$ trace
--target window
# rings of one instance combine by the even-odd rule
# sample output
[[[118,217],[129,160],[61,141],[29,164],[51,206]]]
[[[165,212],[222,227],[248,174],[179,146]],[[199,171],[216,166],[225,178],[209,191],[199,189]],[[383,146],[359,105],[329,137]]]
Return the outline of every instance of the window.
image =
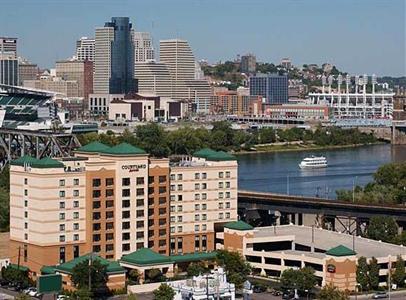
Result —
[[[24,217],[27,218],[28,218],[28,212],[24,212]]]
[[[92,185],[93,187],[97,187],[101,186],[101,180],[99,178],[95,178],[94,180],[93,178]]]
[[[165,193],[166,193],[166,187],[159,187],[159,192],[160,194]]]
[[[127,244],[122,244],[122,251],[130,251],[130,244],[126,243]]]
[[[74,258],[75,258],[79,257],[80,251],[79,250],[79,246],[75,245],[73,248]]]
[[[122,203],[122,208],[126,208],[130,207],[130,200],[123,200]]]
[[[202,204],[202,210],[206,210],[207,208],[207,204]]]
[[[73,226],[73,230],[79,230],[79,223],[74,223]]]
[[[202,173],[202,179],[207,179],[207,173]]]
[[[178,180],[183,180],[183,174],[178,174],[177,177]]]
[[[141,207],[144,206],[144,200],[142,199],[137,199],[136,201],[136,205],[137,207]]]
[[[114,249],[114,245],[112,244],[107,244],[105,248],[106,250],[106,252],[111,251],[115,250]]]
[[[226,208],[230,208],[231,207],[230,202],[226,202]]]
[[[79,219],[79,212],[74,212],[73,215],[74,220],[75,219]]]
[[[144,177],[137,177],[136,180],[136,184],[139,185],[144,185]]]
[[[65,224],[60,224],[59,227],[59,231],[65,231]]]
[[[175,208],[177,207],[173,206],[170,206],[170,212],[175,212]]]
[[[219,182],[218,184],[218,188],[223,188],[223,182]]]
[[[24,228],[27,229],[28,229],[28,223],[26,221],[24,224]]]
[[[130,240],[130,233],[128,232],[124,233],[122,233],[122,239],[123,241]]]
[[[195,251],[199,251],[200,249],[200,238],[199,236],[195,236]]]
[[[170,180],[175,180],[176,176],[175,178],[175,174],[171,174],[170,176]]]
[[[223,192],[219,192],[218,195],[219,199],[223,199],[224,197],[224,193]]]
[[[65,202],[59,202],[59,207],[60,209],[64,209],[65,207]]]
[[[226,188],[230,188],[231,186],[230,182],[226,182]]]
[[[202,219],[203,221],[207,220],[207,215],[206,214],[202,214]]]
[[[114,194],[114,190],[112,189],[106,189],[106,193],[105,191],[106,197],[112,197]]]
[[[183,189],[183,185],[182,184],[178,184],[178,191],[182,191]]]
[[[59,191],[59,197],[64,198],[65,196],[65,191]],[[25,189],[25,191],[26,191],[26,190]]]
[[[228,212],[226,212],[226,219],[230,219],[230,213]]]
[[[106,230],[110,230],[114,229],[114,223],[112,222],[107,222],[106,225]]]
[[[65,262],[65,247],[60,247],[59,252],[60,252],[59,257],[60,255],[59,260],[59,261],[61,264]]]
[[[219,209],[223,209],[224,208],[224,204],[221,202],[220,201],[218,205]]]
[[[200,210],[200,205],[199,204],[195,204],[195,209],[196,211]]]
[[[75,185],[79,185],[79,179],[75,178],[74,180],[73,178],[73,184]]]
[[[94,223],[93,226],[93,231],[97,231],[101,229],[101,224],[99,223]]]
[[[66,180],[63,179],[59,180],[59,186],[65,186],[65,181]]]
[[[114,212],[112,211],[107,211],[105,215],[106,215],[106,219],[110,219],[114,217]]]
[[[199,214],[195,214],[194,219],[196,221],[200,221],[200,215]]]
[[[122,217],[123,219],[130,218],[130,211],[123,211],[122,213]]]
[[[130,178],[122,178],[122,186],[130,186]]]
[[[74,234],[73,236],[73,240],[76,241],[80,240],[79,239],[79,234]]]
[[[195,190],[199,190],[200,189],[200,185],[201,184],[197,183],[195,185]]]
[[[182,222],[183,221],[183,217],[182,216],[178,216],[177,218],[178,222]]]
[[[143,196],[144,194],[144,189],[142,188],[137,188],[136,191],[136,196]]]
[[[26,232],[24,235],[24,239],[27,240],[28,240],[28,234]]]
[[[200,200],[200,194],[195,194],[194,196],[195,200]]]
[[[130,229],[130,222],[123,222],[122,225],[122,229]]]
[[[181,212],[183,211],[183,209],[182,205],[179,205],[178,208],[179,209],[176,211]]]
[[[226,174],[226,178],[230,178],[231,176],[231,175],[230,171],[227,171]]]
[[[101,194],[101,191],[99,190],[93,190],[92,194],[93,198],[100,198]]]
[[[203,190],[207,189],[207,183],[202,183],[202,188]]]
[[[219,213],[219,219],[223,219],[224,218],[224,214],[223,213]]]
[[[137,221],[136,223],[136,227],[139,228],[143,228],[144,226],[144,221]]]
[[[175,216],[171,216],[170,218],[170,222],[173,223],[176,221],[176,220]]]
[[[206,231],[207,230],[207,226],[208,225],[204,224],[202,226],[202,231]]]
[[[136,212],[136,216],[137,218],[144,217],[144,210],[137,210]]]
[[[60,243],[61,242],[65,242],[65,235],[60,235],[59,238]]]
[[[178,226],[178,231],[180,234],[183,230],[183,227],[182,226]]]
[[[123,189],[122,192],[122,197],[130,197],[130,189]]]
[[[159,208],[159,215],[163,215],[166,214],[166,208]]]
[[[195,173],[195,179],[200,179],[200,174],[199,173]]]
[[[74,197],[78,197],[79,195],[79,190],[73,190],[73,195]]]
[[[206,193],[202,193],[202,200],[206,200],[207,198],[207,194]]]
[[[178,201],[182,201],[183,199],[183,195],[178,195]]]
[[[196,232],[200,230],[200,226],[199,225],[195,225],[194,228],[194,229]]]
[[[93,252],[97,253],[101,251],[101,246],[99,245],[94,245],[93,248]]]
[[[27,207],[28,207],[28,201],[26,200],[24,200],[24,206]]]
[[[27,185],[28,183],[28,179],[26,178],[24,178],[24,184]]]
[[[64,220],[65,218],[65,213],[59,213],[59,220]]]
[[[148,179],[148,183],[150,184],[154,183],[154,176],[149,176]]]
[[[106,186],[112,186],[114,183],[114,179],[112,178],[106,178],[105,180]]]
[[[93,209],[96,209],[100,208],[101,204],[101,202],[99,201],[93,201]]]
[[[166,176],[159,176],[159,183],[165,183],[166,181]]]
[[[170,191],[175,191],[175,185],[170,185]]]
[[[24,191],[24,195],[27,196],[28,196],[28,191],[26,188]],[[63,196],[61,196],[61,191],[60,193],[60,197],[65,197],[64,196],[64,193]]]
[[[219,178],[223,178],[224,176],[224,172],[219,172],[218,175]]]
[[[75,201],[77,200],[73,201],[73,207],[75,208],[79,207],[79,201]]]
[[[230,198],[231,195],[230,192],[226,192],[226,198]]]
[[[171,226],[173,227],[170,227],[170,231],[171,233],[175,233],[175,227]]]
[[[114,206],[114,201],[112,200],[106,200],[105,205],[106,208],[109,208]]]

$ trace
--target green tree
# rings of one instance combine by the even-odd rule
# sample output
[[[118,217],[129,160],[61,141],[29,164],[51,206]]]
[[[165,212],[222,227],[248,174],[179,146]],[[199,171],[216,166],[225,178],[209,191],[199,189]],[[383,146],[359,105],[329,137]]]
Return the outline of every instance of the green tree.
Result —
[[[160,270],[156,268],[152,268],[154,269],[147,270],[146,273],[146,279],[150,282],[159,282],[164,281],[165,277],[164,276]]]
[[[345,292],[340,290],[332,285],[328,284],[330,285],[326,285],[322,288],[318,294],[318,295],[317,299],[322,300],[347,300],[349,299],[349,295]]]
[[[10,203],[9,198],[9,191],[2,187],[0,187],[0,231],[8,231],[9,227],[9,214],[10,210],[9,203]]]
[[[247,277],[251,272],[251,267],[245,260],[238,252],[231,252],[223,250],[219,250],[217,253],[216,260],[218,265],[222,266],[225,270],[229,281],[235,284],[236,288],[242,288],[243,284],[247,279]]]
[[[259,130],[258,134],[259,138],[259,143],[261,144],[272,143],[276,141],[276,134],[274,129],[265,127],[260,129]]]
[[[202,274],[207,270],[205,267],[203,263],[190,263],[188,267],[187,268],[187,274],[189,277],[194,276],[199,276],[197,275]]]
[[[140,146],[148,153],[156,157],[164,157],[169,155],[169,149],[166,142],[167,135],[162,126],[155,123],[147,123],[149,124],[137,126],[135,131],[136,135],[140,142]]]
[[[405,273],[405,262],[400,255],[399,255],[396,262],[395,269],[392,274],[392,282],[396,284],[399,287],[404,287],[405,285],[406,274]]]
[[[378,289],[379,285],[379,269],[380,269],[377,261],[375,257],[372,257],[369,263],[369,268],[368,266],[369,271],[368,274],[369,285],[371,289],[376,290]]]
[[[175,295],[175,291],[168,285],[163,283],[163,284],[160,285],[158,289],[154,290],[153,294],[154,296],[154,300],[173,300]]]
[[[1,273],[1,277],[9,281],[17,283],[21,283],[24,285],[29,285],[31,282],[27,271],[20,269],[15,268],[17,267],[11,266],[10,265],[5,268],[2,268]]]
[[[79,289],[74,292],[73,293],[71,298],[79,300],[91,300],[92,298],[92,293],[86,288],[81,288],[83,289]]]
[[[71,279],[75,286],[79,289],[89,289],[89,272],[91,279],[91,286],[92,292],[96,290],[100,290],[106,288],[107,276],[106,269],[106,265],[102,264],[98,258],[93,259],[90,265],[89,258],[79,263],[73,268],[72,272]]]
[[[366,235],[369,239],[380,240],[386,242],[392,242],[398,234],[398,226],[396,222],[393,217],[387,216],[375,216],[370,218],[369,224],[367,228]]]
[[[188,127],[184,127],[177,130],[169,132],[167,135],[167,144],[172,154],[192,154],[199,149],[203,148],[204,143],[195,133],[195,129]]]
[[[234,136],[235,132],[232,128],[230,123],[226,121],[218,121],[212,123],[213,127],[211,131],[212,135],[212,145],[213,149],[220,150],[227,150],[229,146],[233,145]]]
[[[317,280],[314,274],[314,270],[310,267],[306,267],[298,270],[290,269],[286,269],[281,275],[280,281],[282,286],[287,289],[296,289],[303,292],[307,290],[308,292],[317,284]]]
[[[368,291],[369,289],[368,269],[368,264],[366,258],[362,256],[358,260],[357,268],[356,273],[356,279],[358,284],[360,285],[361,291]]]
[[[133,269],[128,272],[128,276],[129,280],[138,284],[139,282],[140,276],[141,278],[141,274],[137,269]]]

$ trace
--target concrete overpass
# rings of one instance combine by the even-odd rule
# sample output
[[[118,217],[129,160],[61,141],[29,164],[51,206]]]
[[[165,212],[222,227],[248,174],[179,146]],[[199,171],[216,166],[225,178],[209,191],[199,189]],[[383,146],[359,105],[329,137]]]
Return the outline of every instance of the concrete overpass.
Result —
[[[266,225],[295,223],[296,225],[318,226],[329,229],[343,232],[360,234],[365,231],[371,217],[376,216],[392,216],[398,223],[400,227],[406,228],[406,206],[396,206],[359,204],[319,198],[249,191],[240,190],[238,193],[238,208],[240,216],[249,219],[260,219],[260,223]]]

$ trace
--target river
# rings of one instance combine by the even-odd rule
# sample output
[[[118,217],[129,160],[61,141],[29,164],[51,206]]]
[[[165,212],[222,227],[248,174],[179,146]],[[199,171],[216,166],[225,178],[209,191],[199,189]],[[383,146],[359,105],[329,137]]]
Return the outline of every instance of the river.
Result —
[[[398,162],[406,160],[406,146],[394,146],[387,144],[376,145],[328,150],[316,150],[287,152],[257,153],[238,155],[239,167],[239,189],[280,193],[288,193],[294,195],[304,195],[335,199],[336,195],[335,191],[339,189],[352,189],[353,184],[363,186],[372,180],[372,174],[377,170],[380,165],[391,162]],[[311,155],[322,155],[326,157],[328,161],[328,167],[324,169],[304,170],[299,169],[298,165],[303,158]]]

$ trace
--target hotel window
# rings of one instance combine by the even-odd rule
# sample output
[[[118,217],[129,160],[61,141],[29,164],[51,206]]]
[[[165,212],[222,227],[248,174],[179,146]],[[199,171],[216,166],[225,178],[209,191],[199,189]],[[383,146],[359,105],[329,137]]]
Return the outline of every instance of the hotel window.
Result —
[[[101,251],[101,246],[99,245],[94,245],[93,248],[93,252],[97,253]]]
[[[223,213],[219,213],[219,219],[223,219],[224,218],[224,214]]]
[[[183,227],[182,226],[178,226],[177,232],[178,231],[180,233],[183,231]]]
[[[195,214],[194,219],[196,221],[200,221],[200,215],[199,214]]]
[[[112,186],[114,183],[114,179],[112,178],[106,178],[105,180],[106,186]]]
[[[199,204],[195,204],[195,209],[196,211],[200,210],[200,205]]]
[[[200,238],[199,236],[195,236],[195,251],[199,251],[200,249]]]
[[[130,186],[130,178],[122,178],[122,186]]]
[[[59,207],[60,209],[64,209],[65,207],[65,202],[59,202]]]
[[[106,217],[106,219],[110,219],[114,217],[114,212],[112,211],[107,211],[105,215]]]
[[[219,199],[223,199],[224,197],[224,193],[222,192],[220,192],[218,193]]]
[[[170,191],[175,191],[175,185],[170,185]]]
[[[170,212],[175,212],[175,206],[170,206]]]
[[[177,219],[178,222],[182,222],[183,221],[183,217],[182,216],[178,216]]]
[[[207,183],[202,183],[202,188],[203,190],[207,189]]]
[[[178,191],[182,191],[183,189],[183,185],[182,184],[178,184]]]
[[[171,174],[170,176],[170,180],[175,180],[176,176],[175,178],[175,174]]]
[[[170,231],[171,233],[175,233],[175,227],[171,226],[173,227],[170,227]],[[171,248],[171,250],[172,250],[172,249]]]
[[[137,177],[136,180],[136,184],[139,185],[143,185],[144,183],[144,177]]]
[[[195,185],[195,190],[199,190],[200,189],[200,185],[201,184],[197,183]]]
[[[93,209],[97,209],[101,207],[101,202],[99,201],[93,201],[93,206],[92,204]]]
[[[64,220],[65,218],[65,213],[59,213],[59,220]]]
[[[130,229],[130,222],[122,222],[122,229]]]
[[[105,193],[106,197],[112,197],[114,194],[114,190],[112,189],[106,189]]]
[[[226,182],[226,188],[230,188],[231,186],[230,182]]]
[[[179,205],[177,210],[178,212],[182,212],[183,211],[183,207],[180,205]]]
[[[73,184],[75,185],[79,185],[79,179],[75,178],[74,180],[73,178]]]
[[[207,204],[202,204],[202,210],[206,210],[207,208]]]
[[[123,189],[122,192],[122,197],[130,197],[130,189]]]
[[[106,200],[105,205],[106,208],[109,208],[114,206],[114,201],[112,200]]]
[[[59,191],[59,197],[63,198],[64,196],[65,198],[65,191]],[[26,190],[25,189],[25,191],[26,191]]]
[[[136,228],[144,228],[144,221],[137,221],[136,224]]]
[[[73,239],[74,241],[78,241],[79,239],[79,234],[74,234]]]
[[[207,237],[206,235],[202,235],[202,251],[206,251],[207,249]]]
[[[218,185],[219,188],[223,188],[223,182],[219,182]]]
[[[200,230],[200,226],[199,225],[195,225],[194,228],[195,232],[196,232]]]
[[[136,239],[143,239],[144,237],[144,232],[136,232]]]
[[[78,197],[79,195],[79,190],[73,190],[73,195],[74,197]]]
[[[202,173],[202,179],[207,179],[207,173]]]
[[[200,179],[200,174],[199,173],[195,173],[195,179]]]
[[[130,218],[130,211],[123,211],[122,213],[122,217],[123,219]]]
[[[219,172],[218,175],[219,178],[223,178],[224,176],[224,172]]]
[[[98,178],[94,179],[93,178],[92,185],[94,187],[99,187],[101,184],[101,180]]]
[[[231,207],[230,202],[226,202],[226,208],[230,208]]]
[[[178,201],[182,201],[183,199],[183,195],[178,195]]]
[[[183,174],[178,174],[177,177],[178,180],[183,180]]]
[[[200,194],[195,194],[194,196],[195,200],[200,200]]]
[[[101,235],[99,234],[93,234],[93,242],[99,242],[101,239]]]
[[[73,207],[75,208],[79,207],[79,201],[73,201]]]
[[[230,192],[226,192],[226,198],[230,198],[231,195]]]
[[[123,241],[130,240],[130,233],[128,232],[124,233],[122,233],[122,239]]]
[[[94,223],[93,226],[93,231],[97,231],[101,229],[101,224],[99,223]]]
[[[207,230],[207,226],[208,225],[204,224],[202,226],[202,231],[206,231]]]
[[[65,181],[66,180],[63,179],[59,180],[59,186],[65,186]]]
[[[202,193],[202,200],[206,200],[207,198],[207,194],[206,193]]]
[[[93,190],[92,194],[93,198],[100,198],[101,194],[101,191],[99,190]]]
[[[226,219],[229,219],[230,217],[230,213],[228,212],[226,212]]]
[[[176,220],[175,216],[171,216],[170,219],[171,224],[172,223],[176,222]]]
[[[144,189],[142,188],[137,188],[136,191],[136,196],[143,196],[144,194]]]
[[[126,208],[130,207],[130,200],[122,200],[122,208]]]
[[[230,171],[227,171],[226,174],[226,178],[230,178],[231,176],[231,175]]]
[[[161,194],[166,193],[166,187],[159,187],[159,193]]]
[[[159,176],[159,183],[165,183],[166,181],[166,176]]]
[[[28,183],[28,179],[26,178],[24,178],[24,184],[27,185]]]
[[[122,244],[122,251],[130,251],[130,244],[126,243],[127,244]]]
[[[60,224],[59,227],[59,231],[65,231],[65,224]]]
[[[60,235],[59,238],[59,242],[65,242],[65,235]]]
[[[59,261],[61,264],[65,262],[65,247],[60,247],[59,252],[60,252],[59,257]]]
[[[170,201],[175,201],[176,198],[175,195],[171,195],[170,197]]]
[[[221,202],[220,201],[218,205],[219,209],[223,209],[224,207],[223,203]]]
[[[75,219],[79,219],[79,212],[74,212],[73,215],[74,220]]]
[[[137,210],[136,212],[136,216],[137,218],[144,217],[144,210]]]
[[[79,230],[79,223],[74,223],[73,226],[73,230]]]
[[[206,214],[202,214],[202,219],[203,221],[207,220],[207,215]]]

